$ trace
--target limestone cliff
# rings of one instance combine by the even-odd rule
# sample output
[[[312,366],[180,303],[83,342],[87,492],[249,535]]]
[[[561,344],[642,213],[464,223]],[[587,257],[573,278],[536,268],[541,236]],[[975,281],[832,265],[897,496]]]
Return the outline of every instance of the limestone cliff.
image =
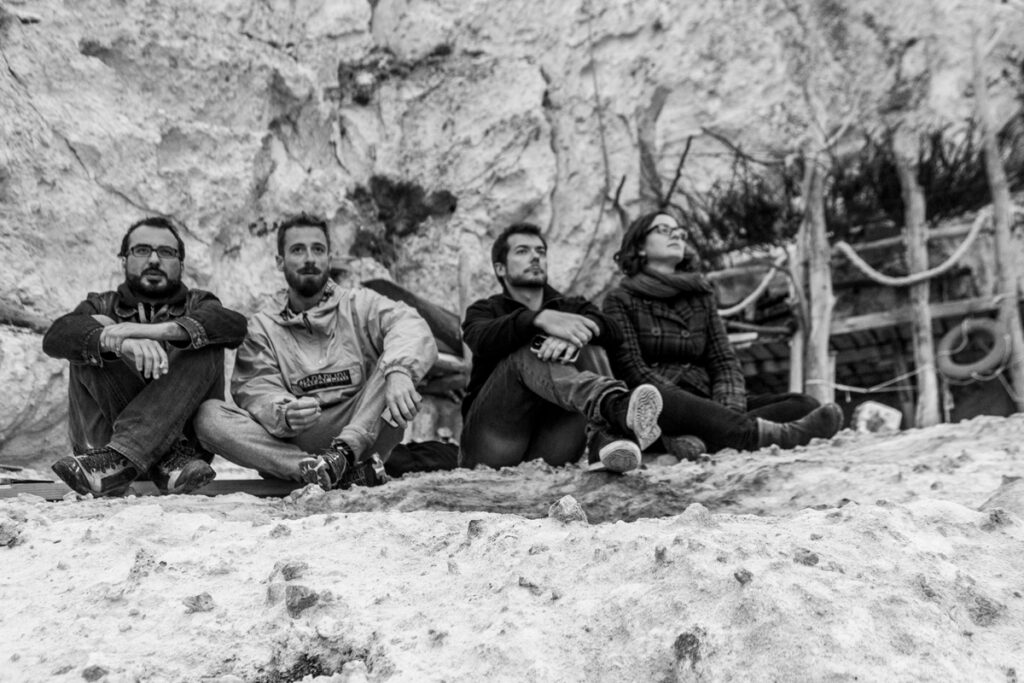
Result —
[[[889,124],[961,126],[969,113],[970,31],[982,30],[998,117],[1005,121],[1019,106],[1023,12],[1018,2],[774,0],[687,3],[662,0],[553,2],[537,0],[261,0],[157,1],[127,0],[2,0],[0,9],[0,303],[31,317],[51,318],[71,308],[88,291],[108,289],[121,279],[116,244],[128,223],[151,212],[172,215],[187,225],[187,281],[217,292],[227,304],[249,313],[273,297],[282,284],[273,266],[273,221],[282,213],[302,209],[323,213],[331,220],[338,260],[354,256],[353,276],[386,268],[396,281],[454,310],[495,288],[486,253],[493,235],[512,220],[542,224],[551,243],[553,285],[595,295],[614,278],[610,259],[622,230],[610,200],[623,175],[622,204],[634,214],[667,188],[688,138],[693,140],[681,182],[697,192],[727,170],[731,156],[722,140],[779,163],[816,143],[838,149],[861,130]],[[0,458],[63,449],[65,368],[41,354],[37,332],[0,324]]]

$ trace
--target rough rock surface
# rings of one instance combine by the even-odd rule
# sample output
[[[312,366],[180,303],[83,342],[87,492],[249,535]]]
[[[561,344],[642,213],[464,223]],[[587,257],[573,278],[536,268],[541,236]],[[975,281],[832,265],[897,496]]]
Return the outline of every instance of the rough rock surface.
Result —
[[[265,501],[241,494],[214,498],[179,496],[46,503],[30,496],[0,501],[0,519],[17,520],[23,542],[0,549],[0,603],[1,681],[155,680],[198,681],[366,680],[695,681],[744,680],[1015,681],[1024,670],[1024,580],[1019,569],[1024,547],[1024,516],[1002,509],[978,510],[1004,478],[1024,475],[1024,458],[1018,444],[1024,415],[1007,419],[985,418],[882,438],[845,433],[834,442],[790,453],[765,451],[722,458],[712,464],[653,468],[616,478],[540,467],[418,475],[379,487]],[[570,488],[591,514],[592,525],[568,524],[547,517],[547,508],[564,494]],[[668,487],[680,495],[663,508],[632,500]],[[580,493],[584,479],[593,495],[589,501]]]
[[[273,221],[283,212],[304,208],[323,213],[331,220],[337,258],[353,257],[352,277],[382,273],[454,311],[494,287],[486,250],[494,233],[513,219],[539,222],[553,245],[552,283],[590,296],[606,288],[621,227],[608,199],[624,175],[622,205],[634,213],[668,186],[688,137],[695,136],[681,182],[692,191],[706,187],[730,168],[730,152],[711,132],[760,157],[782,160],[803,149],[818,131],[856,133],[898,119],[961,124],[970,110],[966,50],[973,25],[985,31],[993,95],[1001,121],[1018,109],[1020,11],[1015,3],[862,0],[850,8],[836,2],[670,3],[659,0],[583,3],[379,0],[367,2],[217,0],[200,2],[1,0],[0,7],[0,261],[0,303],[46,320],[71,308],[86,292],[107,289],[121,278],[115,245],[127,224],[147,213],[169,214],[186,224],[188,282],[217,291],[228,304],[249,313],[273,298],[281,285],[273,266]],[[13,459],[60,450],[65,417],[61,366],[41,357],[37,336],[0,324],[0,384],[7,394],[0,410],[0,458]]]

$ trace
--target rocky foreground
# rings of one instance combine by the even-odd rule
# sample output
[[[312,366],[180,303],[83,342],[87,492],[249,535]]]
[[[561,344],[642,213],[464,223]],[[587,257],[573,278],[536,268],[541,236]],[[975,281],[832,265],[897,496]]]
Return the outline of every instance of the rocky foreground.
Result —
[[[380,489],[325,493],[309,487],[285,499],[259,499],[239,494],[214,499],[184,496],[48,503],[28,496],[0,501],[0,643],[0,680],[9,681],[379,681],[762,681],[931,680],[1016,681],[1024,675],[1024,572],[1024,457],[1020,449],[1024,415],[985,419],[886,436],[843,433],[832,441],[791,452],[724,453],[711,463],[656,467],[619,478],[531,465],[514,470],[443,473],[407,477]]]

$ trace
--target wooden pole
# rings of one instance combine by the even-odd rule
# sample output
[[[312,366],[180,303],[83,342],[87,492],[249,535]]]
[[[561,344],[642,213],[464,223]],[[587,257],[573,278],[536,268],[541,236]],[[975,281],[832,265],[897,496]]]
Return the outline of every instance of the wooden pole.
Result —
[[[827,236],[824,205],[824,190],[826,171],[824,156],[819,151],[808,156],[803,183],[803,195],[806,203],[801,232],[804,237],[809,317],[807,321],[808,333],[804,364],[806,393],[822,402],[831,402],[834,397],[834,389],[831,381],[829,348],[831,320],[834,303],[830,261],[831,251]]]
[[[975,100],[978,120],[981,125],[986,171],[992,195],[995,238],[998,291],[1006,293],[1000,303],[1000,319],[1007,328],[1011,342],[1010,380],[1013,388],[1012,397],[1018,412],[1024,412],[1024,340],[1019,309],[1019,290],[1015,272],[1012,266],[1011,201],[1005,170],[1001,161],[996,135],[996,122],[989,99],[984,69],[984,56],[981,46],[979,30],[975,29],[972,47]]]
[[[924,195],[917,178],[919,150],[918,137],[901,126],[895,133],[893,143],[895,160],[903,198],[907,257],[910,274],[928,270],[927,234]],[[915,426],[920,427],[932,426],[940,422],[938,386],[935,368],[935,350],[930,307],[929,280],[910,286],[909,296],[913,315],[912,326],[914,365],[917,372],[917,402],[915,414]]]

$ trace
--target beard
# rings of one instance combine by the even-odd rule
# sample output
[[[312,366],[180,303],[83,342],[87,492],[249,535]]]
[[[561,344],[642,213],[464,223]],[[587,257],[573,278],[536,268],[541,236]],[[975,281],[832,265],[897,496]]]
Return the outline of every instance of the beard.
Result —
[[[137,295],[150,298],[158,298],[166,296],[176,291],[180,285],[180,278],[172,278],[164,271],[158,268],[148,268],[137,275],[126,275],[126,280],[129,288]],[[155,284],[146,281],[146,275],[157,274],[164,276],[163,282]]]
[[[329,275],[327,271],[321,271],[315,268],[305,267],[295,271],[285,270],[285,279],[290,288],[303,297],[310,297],[316,294],[322,290],[328,281]]]
[[[531,271],[526,272],[515,275],[510,275],[506,277],[506,285],[510,287],[527,288],[541,288],[547,284],[547,278],[546,273]]]

